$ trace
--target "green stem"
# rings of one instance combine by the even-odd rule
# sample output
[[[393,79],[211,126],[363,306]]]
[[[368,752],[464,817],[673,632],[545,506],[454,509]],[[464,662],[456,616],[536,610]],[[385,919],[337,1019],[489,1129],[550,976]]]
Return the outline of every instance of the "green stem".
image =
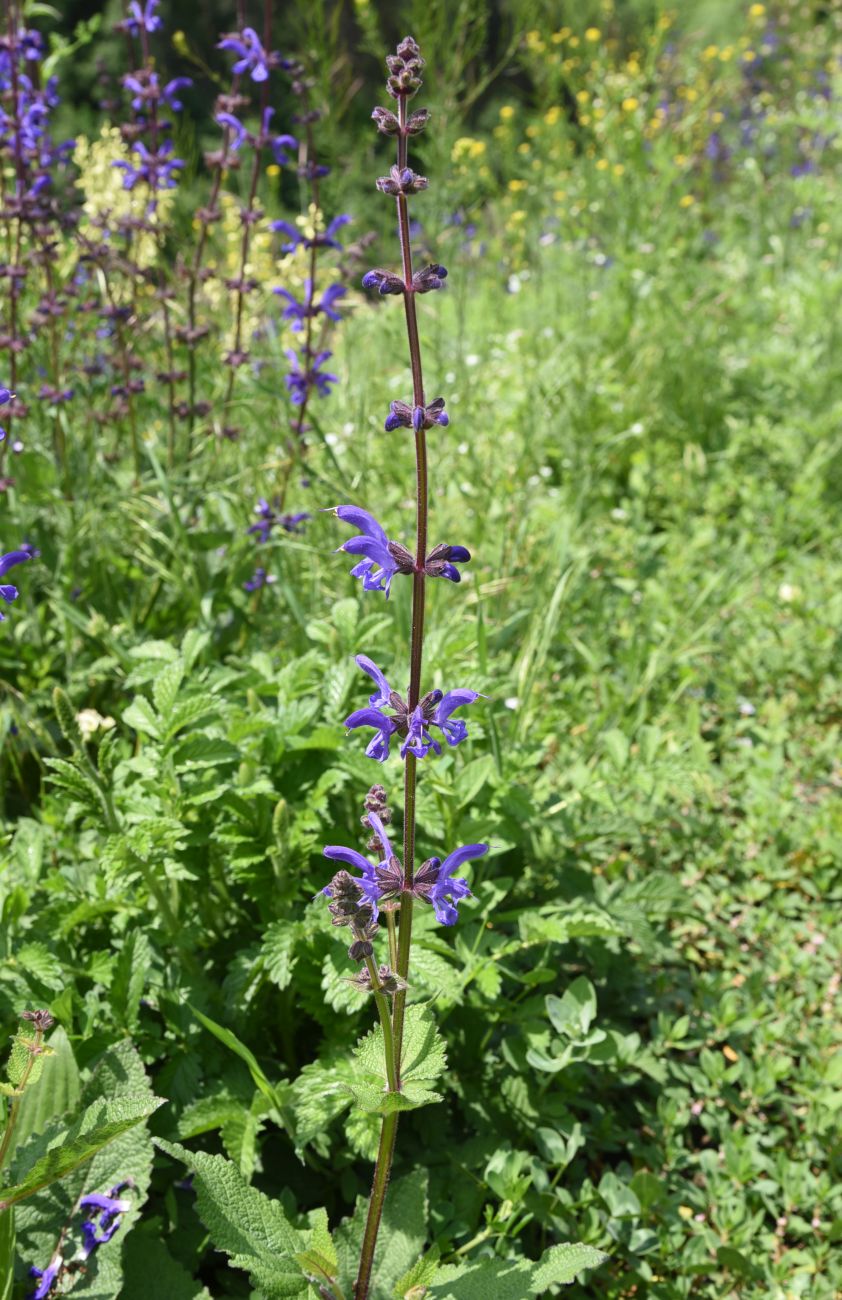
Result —
[[[397,1129],[398,1113],[394,1112],[383,1117],[378,1152],[357,1278],[354,1287],[354,1300],[366,1300],[370,1283],[375,1247],[391,1170]]]
[[[7,1125],[0,1146],[0,1173],[2,1173],[9,1151],[19,1113],[21,1096],[19,1095],[12,1100]],[[36,1029],[30,1056],[17,1089],[19,1094],[23,1094],[26,1088],[43,1040],[42,1030]]]
[[[398,1092],[399,1088],[397,1062],[395,1054],[395,1044],[389,1008],[387,999],[381,989],[376,966],[372,958],[368,957],[364,959],[368,970],[384,1036],[384,1051],[387,1079],[390,1092]]]

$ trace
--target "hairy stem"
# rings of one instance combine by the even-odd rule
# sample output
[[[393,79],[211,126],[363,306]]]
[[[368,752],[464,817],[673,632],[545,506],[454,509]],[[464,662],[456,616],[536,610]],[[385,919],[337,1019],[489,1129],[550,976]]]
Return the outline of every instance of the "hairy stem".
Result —
[[[416,473],[416,548],[413,584],[408,705],[410,711],[417,707],[421,694],[425,601],[425,563],[427,543],[429,501],[426,436],[423,428],[415,433]],[[354,1296],[356,1300],[367,1300],[375,1247],[394,1153],[397,1113],[383,1117],[378,1155]],[[410,963],[413,897],[409,892],[414,878],[417,758],[408,752],[405,761],[403,854],[405,891],[402,898],[399,914],[397,973],[402,980],[407,980]],[[397,212],[404,284],[404,303],[413,387],[413,406],[425,406],[421,354],[414,294],[408,206],[405,194],[397,195]],[[394,1045],[394,1067],[399,1090],[406,999],[406,989],[399,989],[394,996],[392,1024]],[[399,101],[398,168],[407,167],[407,98],[402,95]]]
[[[397,1129],[398,1113],[394,1112],[383,1118],[368,1214],[362,1246],[357,1279],[354,1286],[354,1300],[366,1300],[370,1283],[375,1247],[391,1170]]]

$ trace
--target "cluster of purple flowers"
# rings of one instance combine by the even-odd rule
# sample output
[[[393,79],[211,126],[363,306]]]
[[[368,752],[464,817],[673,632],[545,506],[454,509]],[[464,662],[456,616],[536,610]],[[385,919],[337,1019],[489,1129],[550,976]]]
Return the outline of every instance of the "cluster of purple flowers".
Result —
[[[81,1246],[74,1258],[82,1261],[88,1260],[97,1248],[109,1242],[121,1225],[121,1216],[131,1209],[131,1200],[121,1196],[122,1192],[134,1185],[132,1180],[125,1180],[114,1187],[106,1194],[93,1193],[84,1196],[79,1200],[78,1208],[87,1213],[81,1225]],[[56,1293],[54,1289],[66,1267],[60,1248],[43,1271],[34,1266],[30,1269],[30,1275],[38,1284],[30,1294],[29,1300],[45,1300]]]
[[[373,861],[356,850],[343,846],[328,846],[323,849],[324,856],[361,872],[360,877],[352,877],[364,901],[371,909],[375,921],[381,906],[393,910],[404,893],[431,905],[438,921],[445,925],[454,925],[458,919],[458,902],[471,895],[467,882],[454,874],[464,863],[482,856],[487,852],[488,846],[480,843],[466,845],[452,851],[443,861],[435,857],[426,860],[414,874],[412,884],[405,887],[403,869],[393,849],[382,821],[375,811],[367,811],[366,821],[374,833],[373,843],[378,847],[377,860]],[[334,896],[335,888],[332,882],[323,888],[322,894],[329,898]]]

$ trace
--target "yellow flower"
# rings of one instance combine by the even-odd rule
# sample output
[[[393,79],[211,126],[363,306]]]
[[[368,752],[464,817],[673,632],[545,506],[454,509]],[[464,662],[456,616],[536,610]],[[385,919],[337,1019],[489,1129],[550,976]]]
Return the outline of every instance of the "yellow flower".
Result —
[[[608,169],[609,165],[608,160],[604,158],[600,158],[596,163],[597,170],[603,171]]]
[[[622,163],[618,163],[613,166],[613,174],[619,177],[623,175],[625,171],[625,167]]]
[[[601,36],[601,30],[595,27],[588,27],[585,32],[585,38],[590,42],[595,42],[599,40]]]
[[[546,125],[551,126],[555,125],[561,119],[561,108],[557,105],[553,105],[545,114],[543,119]]]
[[[513,178],[508,183],[508,189],[514,193],[524,191],[527,187],[527,182],[521,179]]]
[[[552,39],[554,43],[560,43],[569,38],[572,33],[570,27],[564,26],[555,33],[553,34]]]
[[[508,121],[514,117],[515,113],[514,107],[510,105],[505,105],[500,108],[499,113],[501,120]]]
[[[577,48],[580,44],[580,40],[578,36],[572,35],[569,40],[569,45],[573,48]]]
[[[552,198],[557,202],[561,202],[567,197],[567,193],[564,189],[558,189],[553,192]]]
[[[526,218],[527,213],[523,210],[517,210],[511,213],[510,220],[510,224],[521,224]]]
[[[588,91],[583,89],[583,90],[578,91],[576,96],[577,100],[580,104],[585,104],[589,102],[590,96]]]
[[[266,176],[275,177],[280,174],[281,170],[280,165],[273,163],[266,166]]]
[[[711,120],[714,125],[720,125],[724,120],[724,115],[721,111],[717,110],[712,115]]]
[[[634,76],[639,74],[641,70],[640,63],[636,57],[630,57],[627,62],[627,70],[630,75]]]
[[[750,17],[755,19],[763,17],[766,11],[765,9],[765,5],[761,3],[756,3],[751,5],[748,12]]]
[[[703,51],[702,57],[708,61],[715,58],[719,55],[719,47],[715,44],[709,44]]]
[[[629,96],[622,101],[622,109],[627,112],[632,112],[638,108],[639,102],[635,96]]]
[[[533,140],[538,134],[538,128],[535,124],[530,124],[526,129],[525,133],[528,138]]]
[[[524,155],[530,153],[531,149],[530,145],[526,141],[522,141],[518,146],[518,152]]]
[[[733,56],[734,51],[732,46],[729,45],[720,50],[719,57],[721,62],[728,62]]]
[[[591,120],[591,116],[588,114],[582,114],[579,119],[581,125],[586,126],[590,124]]]
[[[696,200],[694,195],[690,194],[684,194],[679,201],[679,205],[683,208],[690,208],[695,204]]]
[[[546,47],[540,31],[536,30],[527,31],[525,39],[527,47],[531,52],[538,53],[543,53]]]
[[[678,154],[674,156],[674,161],[677,166],[682,167],[686,164],[688,160],[686,155],[682,154]]]
[[[454,142],[451,153],[451,161],[458,162],[466,158],[476,159],[484,155],[487,146],[484,141],[469,137],[460,137]]]
[[[756,53],[750,49],[745,51],[743,58],[744,58],[744,62],[750,63],[756,60]]]

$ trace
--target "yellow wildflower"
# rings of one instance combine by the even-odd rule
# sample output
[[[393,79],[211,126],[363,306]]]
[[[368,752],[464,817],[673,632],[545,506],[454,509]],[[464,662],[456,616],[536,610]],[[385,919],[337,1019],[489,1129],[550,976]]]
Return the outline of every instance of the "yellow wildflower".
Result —
[[[578,91],[576,96],[577,100],[580,104],[585,104],[589,102],[590,96],[589,92],[583,89]]]
[[[266,168],[266,175],[270,177],[275,177],[280,175],[281,169],[279,165],[275,163],[271,163]]]
[[[514,117],[515,113],[514,107],[510,105],[505,105],[500,108],[499,113],[500,118],[504,121],[509,121]]]
[[[595,27],[588,27],[585,32],[585,38],[590,42],[595,42],[599,40],[601,36],[601,30]]]
[[[608,160],[604,158],[600,158],[596,163],[597,170],[603,171],[608,169],[609,165]]]
[[[761,3],[755,3],[750,6],[749,11],[749,16],[755,19],[763,17],[766,11],[765,9],[765,5]]]
[[[638,108],[639,104],[639,100],[634,96],[628,96],[622,102],[622,109],[627,112],[632,112]]]
[[[508,183],[508,189],[512,192],[519,192],[525,190],[527,186],[526,181],[517,178],[513,178]]]
[[[625,167],[622,163],[618,163],[613,165],[613,174],[619,177],[623,175],[625,171]]]
[[[555,125],[561,119],[561,108],[557,105],[553,105],[545,114],[543,119],[546,125],[551,126]]]
[[[679,201],[679,205],[683,208],[690,208],[695,204],[696,200],[694,195],[688,193],[688,194],[683,195]]]

